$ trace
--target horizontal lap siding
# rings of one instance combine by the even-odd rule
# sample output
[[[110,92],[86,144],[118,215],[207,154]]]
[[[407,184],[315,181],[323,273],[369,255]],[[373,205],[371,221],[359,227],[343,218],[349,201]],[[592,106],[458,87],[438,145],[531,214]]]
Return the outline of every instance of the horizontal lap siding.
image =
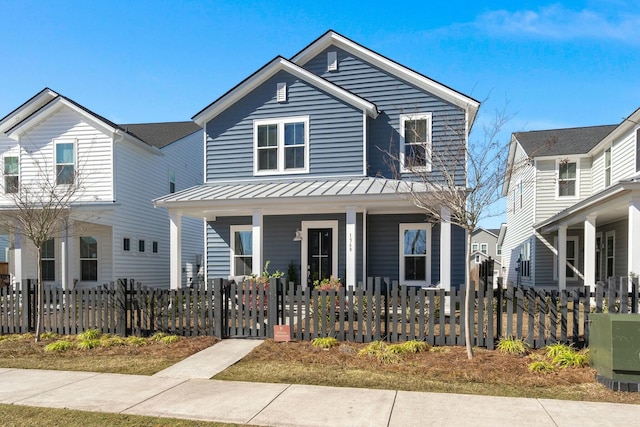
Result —
[[[207,148],[206,161],[208,181],[249,178],[253,176],[253,156],[254,151],[253,130],[253,121],[258,119],[279,118],[309,115],[309,173],[301,176],[318,175],[362,175],[363,165],[363,112],[284,72],[279,72],[242,99],[226,110],[207,124]],[[276,84],[282,82],[287,83],[288,101],[283,103],[276,102]]]
[[[399,142],[399,115],[420,112],[433,112],[433,140],[434,158],[443,158],[464,148],[465,141],[463,136],[453,135],[450,129],[457,128],[460,135],[464,135],[464,111],[397,78],[341,49],[331,47],[304,64],[304,68],[355,93],[376,104],[381,113],[377,119],[368,119],[368,175],[372,176],[381,175],[387,177],[393,177],[388,165],[386,152],[397,150]],[[338,71],[326,72],[328,50],[337,51],[339,67]],[[460,163],[455,175],[459,177],[458,185],[465,185],[464,163]],[[452,137],[456,142],[452,143]],[[435,167],[434,173],[438,173]]]
[[[217,278],[221,277],[225,278],[230,275],[230,225],[251,225],[251,217],[220,217],[213,221],[207,223],[206,243],[207,251],[207,278]]]

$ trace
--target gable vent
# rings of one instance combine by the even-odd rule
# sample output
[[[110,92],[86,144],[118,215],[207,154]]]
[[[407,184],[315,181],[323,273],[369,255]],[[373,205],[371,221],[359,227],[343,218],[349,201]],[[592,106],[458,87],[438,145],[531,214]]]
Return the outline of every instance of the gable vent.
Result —
[[[277,102],[286,102],[287,100],[287,87],[286,83],[277,83]]]
[[[338,70],[337,52],[335,51],[330,51],[328,52],[327,53],[327,71],[334,71]]]

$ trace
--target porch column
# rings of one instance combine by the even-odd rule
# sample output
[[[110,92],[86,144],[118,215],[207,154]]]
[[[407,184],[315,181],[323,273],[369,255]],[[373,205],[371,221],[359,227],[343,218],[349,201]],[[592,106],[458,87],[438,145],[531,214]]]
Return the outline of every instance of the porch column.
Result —
[[[23,236],[18,232],[13,231],[13,242],[11,254],[11,262],[13,266],[13,272],[14,280],[19,287],[23,279],[22,271],[22,267],[23,263],[22,254]]]
[[[558,265],[557,269],[558,273],[558,286],[559,290],[566,290],[566,249],[567,225],[560,225],[558,231]]]
[[[640,200],[634,199],[629,202],[628,221],[628,272],[632,272],[640,276]]]
[[[170,285],[171,289],[178,289],[182,287],[181,256],[181,225],[182,213],[169,212],[170,228]]]
[[[356,223],[357,219],[356,214],[356,210],[354,206],[347,206],[346,211],[346,286],[351,289],[355,288],[356,284]]]
[[[442,289],[449,290],[451,289],[451,232],[450,213],[449,209],[443,207],[441,210],[440,237],[440,285]]]
[[[595,289],[595,277],[596,263],[595,258],[596,246],[596,215],[590,215],[585,219],[584,226],[584,239],[585,243],[584,254],[584,285],[590,287],[593,292]]]
[[[71,268],[74,257],[72,249],[73,247],[73,231],[72,233],[73,225],[68,221],[62,221],[61,226],[61,273],[62,289],[73,289],[74,284],[73,281],[73,269]]]
[[[258,275],[262,275],[263,261],[262,252],[263,230],[263,215],[262,210],[257,209],[252,212],[252,273]]]

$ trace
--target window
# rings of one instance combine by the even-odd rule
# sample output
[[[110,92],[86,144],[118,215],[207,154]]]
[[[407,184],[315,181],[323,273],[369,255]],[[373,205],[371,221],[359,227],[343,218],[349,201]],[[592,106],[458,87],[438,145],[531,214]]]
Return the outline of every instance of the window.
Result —
[[[42,281],[55,281],[55,239],[48,239],[43,245],[41,249],[41,265]]]
[[[478,253],[476,256],[475,254],[475,262],[476,264],[480,264],[481,262],[481,257]]]
[[[578,276],[574,268],[578,268],[578,244],[579,240],[578,236],[567,236],[566,247],[566,256],[565,273],[567,280],[577,280]],[[554,280],[558,279],[558,267],[559,262],[557,254],[554,258]],[[556,236],[554,239],[554,247],[558,249],[558,241]]]
[[[337,71],[338,69],[337,52],[335,51],[328,51],[327,54],[327,71]]]
[[[478,243],[472,243],[471,251],[474,252],[478,251]]]
[[[501,256],[502,254],[502,245],[498,244],[496,244],[496,254],[497,256]]]
[[[143,239],[139,240],[138,241],[138,252],[144,253],[145,251],[145,240],[141,240]]]
[[[400,147],[400,152],[401,172],[424,171],[431,171],[431,147],[432,149],[431,137],[432,117],[431,113],[422,113],[420,114],[402,114],[400,117],[400,134],[401,138]]]
[[[4,189],[5,193],[17,193],[19,186],[19,161],[17,156],[5,156],[4,159]]]
[[[609,147],[604,153],[605,159],[604,157],[605,167],[605,187],[608,187],[611,183],[611,147]]]
[[[486,243],[481,243],[480,247],[481,252],[486,255],[487,253],[488,255],[488,244]]]
[[[615,231],[610,231],[606,233],[605,238],[606,271],[606,278],[613,277],[615,273]]]
[[[56,142],[55,147],[56,178],[56,185],[69,185],[74,183],[75,173],[75,157],[74,142]]]
[[[430,263],[428,250],[430,239],[429,231],[431,227],[427,224],[400,224],[400,265],[399,267],[401,284],[412,284],[416,285],[423,284],[430,284],[431,280],[430,275]]]
[[[252,257],[253,253],[252,248],[252,235],[251,226],[231,226],[231,267],[232,275],[236,276],[251,275],[252,273]]]
[[[94,237],[80,237],[80,263],[81,271],[80,275],[82,281],[98,281],[98,270],[97,239]]]
[[[254,135],[255,145],[254,174],[295,173],[308,172],[308,117],[295,117],[277,120],[262,120],[254,122]]]
[[[576,196],[577,194],[577,163],[564,160],[558,163],[558,191],[557,193],[559,197]]]
[[[152,244],[152,252],[154,253],[158,253],[158,243],[157,241],[153,241]]]
[[[530,245],[530,241],[526,241],[522,246],[521,244],[520,253],[520,273],[521,277],[530,277],[530,254],[531,250]]]
[[[130,251],[130,238],[123,238],[123,251]]]
[[[175,171],[171,170],[169,173],[169,193],[171,194],[176,192],[176,188]]]

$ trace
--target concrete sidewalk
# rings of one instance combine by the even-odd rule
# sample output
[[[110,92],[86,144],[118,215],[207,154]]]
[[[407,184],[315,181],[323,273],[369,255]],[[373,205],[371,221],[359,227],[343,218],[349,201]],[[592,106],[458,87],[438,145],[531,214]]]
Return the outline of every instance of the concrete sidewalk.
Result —
[[[225,340],[153,376],[147,376],[40,370],[0,369],[0,403],[191,419],[243,424],[274,426],[443,426],[606,426],[633,425],[640,417],[640,405],[632,405],[540,399],[515,398],[331,387],[222,381],[206,379],[236,362],[261,343],[253,340]]]

